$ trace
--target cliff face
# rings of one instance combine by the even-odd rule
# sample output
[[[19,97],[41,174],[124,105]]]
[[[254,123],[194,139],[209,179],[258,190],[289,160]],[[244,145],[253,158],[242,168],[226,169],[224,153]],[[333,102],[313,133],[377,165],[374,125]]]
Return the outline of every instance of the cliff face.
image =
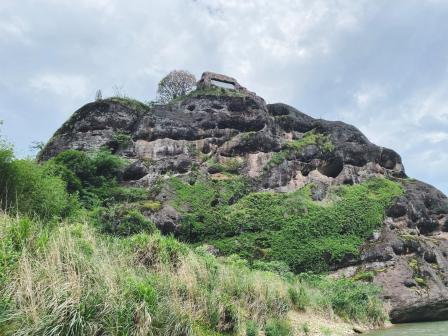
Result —
[[[447,231],[448,203],[447,197],[430,185],[407,177],[399,155],[392,150],[374,145],[356,128],[345,123],[314,119],[285,104],[266,104],[262,98],[233,91],[217,89],[197,91],[182,99],[167,105],[147,106],[131,100],[114,98],[88,104],[77,111],[55,134],[40,154],[40,160],[46,160],[67,149],[96,150],[104,146],[129,160],[129,164],[123,172],[123,183],[152,189],[160,208],[147,214],[163,232],[179,234],[182,230],[183,213],[172,204],[173,192],[168,188],[154,188],[161,180],[176,176],[187,181],[192,175],[217,181],[228,179],[228,173],[244,177],[250,184],[253,191],[289,193],[309,185],[312,199],[317,202],[326,200],[331,190],[340,185],[357,185],[375,177],[385,177],[400,184],[405,192],[386,211],[382,228],[374,232],[361,247],[359,254],[349,255],[330,265],[335,276],[357,276],[368,273],[370,280],[384,287],[384,297],[390,304],[390,318],[394,322],[448,319],[448,235]]]

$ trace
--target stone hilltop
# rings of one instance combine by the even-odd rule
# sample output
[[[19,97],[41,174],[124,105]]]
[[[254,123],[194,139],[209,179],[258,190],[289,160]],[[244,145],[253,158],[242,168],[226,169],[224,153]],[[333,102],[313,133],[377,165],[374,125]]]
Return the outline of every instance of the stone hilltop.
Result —
[[[359,184],[372,177],[383,176],[400,183],[405,191],[387,211],[382,229],[374,234],[362,247],[360,257],[348,258],[333,266],[334,274],[352,276],[360,269],[374,272],[373,282],[383,286],[385,300],[389,301],[391,322],[403,322],[448,319],[448,201],[445,195],[432,186],[407,177],[400,157],[395,151],[373,144],[355,127],[342,122],[315,119],[284,103],[266,104],[263,99],[239,85],[234,78],[206,72],[199,83],[199,89],[181,99],[166,105],[148,106],[129,99],[111,98],[90,103],[77,110],[55,134],[40,154],[40,160],[47,160],[66,149],[97,150],[105,146],[130,161],[123,173],[123,184],[150,187],[165,175],[188,176],[194,172],[203,174],[211,179],[226,179],[225,171],[230,169],[249,179],[256,191],[291,192],[312,183],[312,197],[316,202],[324,199],[332,186]],[[179,229],[181,214],[169,204],[171,194],[163,189],[156,197],[162,203],[161,209],[148,215],[164,233],[176,233]],[[308,134],[316,135],[318,142],[304,144],[295,154],[285,157],[280,156],[288,145],[303,138]],[[234,89],[217,89],[213,80],[233,85]],[[416,282],[416,267],[419,276]]]

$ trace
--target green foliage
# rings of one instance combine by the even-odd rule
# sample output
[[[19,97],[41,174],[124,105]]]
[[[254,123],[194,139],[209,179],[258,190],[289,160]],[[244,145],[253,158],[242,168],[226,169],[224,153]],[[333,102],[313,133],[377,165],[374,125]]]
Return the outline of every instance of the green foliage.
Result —
[[[155,212],[161,209],[162,205],[160,201],[148,200],[146,200],[139,203],[140,207],[141,210],[143,211],[147,210],[148,211]]]
[[[311,130],[303,135],[302,139],[288,141],[284,146],[282,150],[274,154],[271,159],[266,166],[265,169],[268,170],[275,166],[278,166],[286,160],[290,160],[300,156],[303,149],[307,146],[312,145],[316,145],[320,148],[322,152],[326,153],[334,151],[334,146],[328,136],[320,133],[314,130]]]
[[[423,278],[419,277],[414,277],[415,282],[420,286],[422,287],[426,287],[427,285],[426,281]]]
[[[157,267],[162,264],[174,267],[178,265],[182,257],[188,253],[188,249],[187,246],[181,243],[171,236],[163,236],[157,231],[149,237],[143,234],[130,237],[128,241],[124,242],[137,256],[139,263],[147,267]]]
[[[349,279],[340,279],[330,281],[328,278],[321,281],[319,285],[324,292],[325,299],[332,307],[335,313],[347,321],[355,321],[364,322],[369,321],[375,324],[379,324],[386,319],[382,304],[379,298],[380,290],[378,287],[371,285],[353,281]]]
[[[108,99],[110,101],[118,103],[123,105],[131,110],[136,111],[142,113],[149,111],[149,106],[135,99],[134,99],[127,97],[122,97],[116,96]]]
[[[186,183],[177,178],[173,178],[169,181],[169,185],[175,190],[176,197],[172,204],[183,213],[181,234],[182,238],[191,242],[197,242],[209,237],[218,237],[226,234],[232,230],[223,219],[223,212],[230,204],[243,196],[250,189],[247,181],[239,177],[227,180],[208,180],[198,181],[193,184]]]
[[[374,278],[375,274],[373,271],[369,271],[365,272],[359,272],[355,274],[352,279],[355,281],[359,281],[372,282]]]
[[[252,264],[252,268],[264,271],[271,272],[284,276],[286,276],[290,274],[290,270],[288,266],[285,262],[276,260],[270,261],[255,260]]]
[[[305,310],[307,306],[309,306],[310,302],[310,298],[308,293],[304,286],[299,286],[301,287],[290,287],[288,290],[289,295],[292,303],[296,306],[298,310]]]
[[[113,142],[115,147],[118,148],[125,148],[129,146],[132,142],[132,139],[130,135],[126,133],[121,132],[117,132],[113,134],[112,139]]]
[[[212,169],[216,172],[224,172],[228,173],[233,174],[237,173],[241,167],[242,167],[243,163],[242,161],[237,159],[238,158],[231,158],[222,163],[215,162],[211,162],[209,165],[209,172],[211,168]]]
[[[265,335],[268,336],[292,336],[292,332],[290,324],[285,320],[279,320],[275,319],[267,322],[265,328]]]
[[[248,321],[246,325],[246,336],[258,336],[259,334],[259,329],[258,324],[254,321],[250,320],[252,321]]]
[[[309,334],[310,330],[310,328],[307,322],[306,322],[302,324],[301,328],[304,334],[307,335]]]
[[[227,96],[228,97],[245,97],[245,94],[239,91],[228,88],[214,87],[211,87],[207,88],[197,89],[185,95],[177,97],[173,99],[169,102],[170,104],[177,103],[187,98],[194,97],[212,96],[217,97]]]
[[[13,220],[4,215],[0,215],[1,226],[0,229],[0,286],[6,278],[10,270],[17,260],[29,234],[31,226],[29,219],[26,218],[18,220]]]
[[[136,198],[132,196],[133,190],[127,192],[124,188],[119,186],[117,181],[119,180],[125,163],[123,159],[117,156],[112,154],[107,150],[103,150],[93,153],[87,153],[82,151],[72,150],[67,150],[52,158],[48,163],[54,173],[59,174],[61,178],[65,180],[67,184],[67,190],[71,193],[78,193],[84,205],[90,207],[105,202],[129,200],[129,198]]]
[[[198,176],[191,184],[174,177],[168,182],[176,196],[172,203],[183,215],[181,238],[193,242],[210,242],[230,257],[213,257],[204,246],[194,250],[170,236],[162,236],[139,211],[156,211],[160,206],[160,202],[148,200],[148,192],[144,189],[123,187],[118,184],[124,162],[107,151],[96,153],[66,151],[43,165],[27,160],[15,160],[11,149],[3,143],[0,147],[0,169],[1,199],[3,208],[42,217],[43,221],[0,213],[0,335],[180,335],[220,336],[246,332],[246,336],[257,336],[264,325],[265,336],[291,336],[292,330],[287,318],[288,310],[299,310],[332,312],[348,320],[381,324],[386,319],[376,286],[347,279],[337,280],[306,274],[298,276],[289,271],[303,269],[324,270],[333,258],[341,258],[347,253],[357,253],[357,245],[382,221],[384,209],[393,197],[401,193],[401,189],[391,181],[378,178],[361,185],[343,187],[337,190],[332,202],[320,203],[312,202],[308,187],[291,194],[252,193],[248,181],[238,177],[217,181]],[[76,223],[73,217],[58,222],[53,217],[67,214],[76,207],[76,195],[80,196],[84,204],[93,208],[94,226],[88,223],[92,218],[80,218],[84,224]],[[326,258],[323,265],[318,264],[322,257]],[[11,189],[15,198],[9,197]]]
[[[217,258],[198,247],[195,252],[172,237],[165,237],[156,232],[151,235],[143,233],[123,238],[104,236],[87,224],[59,223],[51,228],[28,220],[1,215],[0,220],[0,265],[0,331],[6,335],[48,334],[51,329],[55,334],[96,335],[99,329],[109,335],[132,335],[136,334],[216,336],[241,332],[251,335],[259,335],[259,326],[265,326],[265,335],[291,335],[291,328],[286,319],[289,309],[298,310],[301,301],[309,311],[333,312],[351,321],[383,322],[384,318],[376,287],[367,284],[307,275],[286,280],[275,273],[251,270],[244,261],[236,256],[227,259]],[[301,300],[301,287],[311,292],[307,300]]]
[[[327,270],[329,265],[339,261],[347,255],[358,255],[358,248],[371,233],[382,224],[385,209],[395,197],[402,193],[401,187],[396,183],[383,178],[376,178],[359,185],[339,187],[335,192],[333,202],[319,203],[311,200],[309,186],[292,193],[280,193],[260,192],[250,193],[234,180],[211,182],[197,182],[191,186],[176,179],[172,184],[176,192],[175,206],[183,213],[183,238],[193,242],[204,241],[209,242],[225,254],[237,254],[250,260],[279,261],[285,262],[294,272],[309,270],[319,272]]]
[[[105,208],[100,208],[96,210],[96,224],[102,232],[118,236],[127,236],[142,232],[153,233],[156,229],[154,224],[143,216],[135,206],[125,204],[123,205],[115,205]]]
[[[66,184],[61,178],[57,177],[47,165],[40,165],[31,160],[18,160],[14,159],[12,149],[8,147],[0,147],[0,206],[3,210],[21,213],[48,219],[55,216],[60,217],[66,216],[77,207],[76,200],[68,195],[66,191]]]

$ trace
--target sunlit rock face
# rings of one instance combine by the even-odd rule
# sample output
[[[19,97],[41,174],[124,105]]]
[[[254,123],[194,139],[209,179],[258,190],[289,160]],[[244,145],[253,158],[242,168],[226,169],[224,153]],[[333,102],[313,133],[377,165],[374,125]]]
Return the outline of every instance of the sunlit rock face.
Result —
[[[374,282],[384,287],[384,298],[390,302],[390,316],[393,322],[402,322],[441,319],[448,319],[448,232],[448,202],[446,196],[433,187],[422,182],[407,178],[399,155],[392,150],[374,145],[356,128],[343,122],[315,119],[285,104],[266,104],[262,98],[243,88],[234,91],[219,89],[218,93],[198,90],[188,96],[166,105],[148,106],[124,99],[106,99],[88,104],[77,111],[55,134],[40,154],[40,160],[47,160],[65,150],[74,149],[89,151],[107,147],[114,153],[125,157],[129,163],[123,173],[123,183],[151,188],[159,181],[172,176],[188,177],[197,174],[214,179],[226,179],[226,172],[245,176],[250,182],[254,191],[291,192],[312,183],[312,196],[315,201],[323,201],[333,186],[358,184],[376,176],[383,176],[401,183],[405,191],[387,211],[383,227],[362,245],[360,257],[348,258],[333,266],[334,276],[350,276],[362,272],[372,272]],[[150,216],[164,233],[176,233],[179,229],[181,215],[169,202],[173,194],[163,189],[155,196],[161,203],[161,208]],[[215,78],[210,75],[204,82]]]

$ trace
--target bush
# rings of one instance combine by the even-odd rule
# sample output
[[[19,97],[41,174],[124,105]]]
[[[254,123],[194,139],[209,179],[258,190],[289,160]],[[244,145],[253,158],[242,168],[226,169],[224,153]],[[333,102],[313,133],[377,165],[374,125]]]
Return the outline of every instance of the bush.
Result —
[[[358,272],[358,273],[354,275],[352,279],[355,281],[359,281],[372,282],[374,278],[375,274],[376,273],[372,271],[369,271],[365,272]]]
[[[40,165],[33,161],[29,160],[15,160],[11,149],[4,147],[0,149],[0,205],[3,210],[13,212],[17,211],[21,213],[48,219],[52,217],[63,217],[69,215],[77,206],[76,198],[69,196],[66,191],[66,183],[59,177],[54,175],[54,172],[46,165]]]
[[[91,153],[75,150],[67,150],[60,153],[47,163],[54,173],[59,175],[67,184],[67,190],[71,193],[78,193],[83,204],[88,207],[92,207],[114,198],[114,194],[122,190],[119,186],[117,181],[121,179],[122,170],[125,164],[124,160],[118,156],[114,155],[108,150],[101,150],[97,152]]]
[[[0,220],[0,272],[0,333],[7,335],[40,335],[52,330],[54,334],[83,335],[97,335],[99,330],[106,335],[188,335],[217,336],[237,330],[248,335],[257,335],[258,326],[266,326],[266,335],[290,335],[290,326],[286,321],[288,309],[296,309],[297,293],[291,294],[288,288],[299,290],[302,285],[312,291],[308,308],[331,315],[333,311],[344,318],[379,322],[381,307],[375,286],[345,280],[337,280],[309,274],[286,280],[274,273],[252,270],[237,261],[226,263],[201,249],[195,253],[186,245],[157,233],[150,235],[143,233],[120,239],[103,236],[87,224],[74,224],[56,225],[51,230],[37,222],[1,215]]]
[[[306,147],[310,145],[314,145],[318,146],[320,150],[324,153],[328,153],[334,151],[334,146],[329,137],[314,130],[305,133],[303,137],[300,139],[288,141],[283,147],[282,150],[274,154],[271,159],[266,165],[265,170],[268,170],[275,166],[278,166],[286,160],[290,160],[301,155],[302,150]]]
[[[284,276],[289,275],[290,271],[291,272],[288,266],[285,262],[281,261],[265,261],[257,260],[253,262],[252,267],[254,269],[262,270],[263,271],[269,271]]]
[[[306,308],[310,303],[310,298],[308,293],[304,287],[302,286],[301,286],[297,288],[293,287],[289,287],[288,291],[291,301],[299,310],[305,310]]]
[[[132,138],[129,134],[121,132],[115,132],[112,137],[112,141],[111,146],[116,150],[126,148],[130,145],[132,144]]]
[[[41,223],[33,221],[25,217],[11,217],[0,213],[0,289],[2,284],[13,269],[17,262],[24,247],[26,247],[33,251],[35,246],[29,242],[34,238],[40,237],[36,242],[42,242],[41,239],[43,238],[47,231],[43,229]]]
[[[268,336],[291,336],[292,334],[291,327],[287,321],[283,320],[271,320],[266,323],[265,330],[265,335]]]
[[[215,181],[201,180],[191,185],[174,178],[170,183],[176,194],[173,204],[182,213],[181,234],[184,239],[191,242],[206,242],[216,247],[225,255],[237,254],[253,262],[255,267],[261,267],[255,260],[261,260],[265,262],[278,261],[285,263],[294,272],[312,271],[317,272],[327,271],[331,265],[339,262],[347,256],[357,256],[359,252],[358,248],[373,231],[382,225],[385,214],[385,210],[395,197],[401,195],[402,189],[398,183],[382,178],[372,179],[362,184],[350,186],[342,186],[334,191],[328,202],[314,202],[311,197],[310,185],[291,193],[252,192],[241,179],[234,178],[229,180]]]
[[[379,299],[380,289],[374,285],[364,284],[348,279],[341,279],[330,281],[327,279],[320,284],[325,294],[325,298],[331,305],[336,314],[348,321],[371,322],[371,323],[380,324],[384,321],[386,317],[381,300]]]
[[[156,268],[166,266],[175,268],[179,265],[181,258],[187,254],[189,250],[187,246],[179,242],[173,236],[162,236],[158,231],[147,239],[143,238],[145,236],[138,235],[129,239],[132,246],[133,252],[136,256],[138,263],[151,268]]]
[[[115,205],[105,208],[100,208],[96,210],[96,221],[97,225],[103,233],[119,236],[127,236],[143,232],[152,233],[156,230],[154,223],[145,218],[135,207],[126,204],[124,205]]]
[[[246,327],[246,336],[258,336],[259,334],[259,328],[256,322],[252,321],[248,321]]]

